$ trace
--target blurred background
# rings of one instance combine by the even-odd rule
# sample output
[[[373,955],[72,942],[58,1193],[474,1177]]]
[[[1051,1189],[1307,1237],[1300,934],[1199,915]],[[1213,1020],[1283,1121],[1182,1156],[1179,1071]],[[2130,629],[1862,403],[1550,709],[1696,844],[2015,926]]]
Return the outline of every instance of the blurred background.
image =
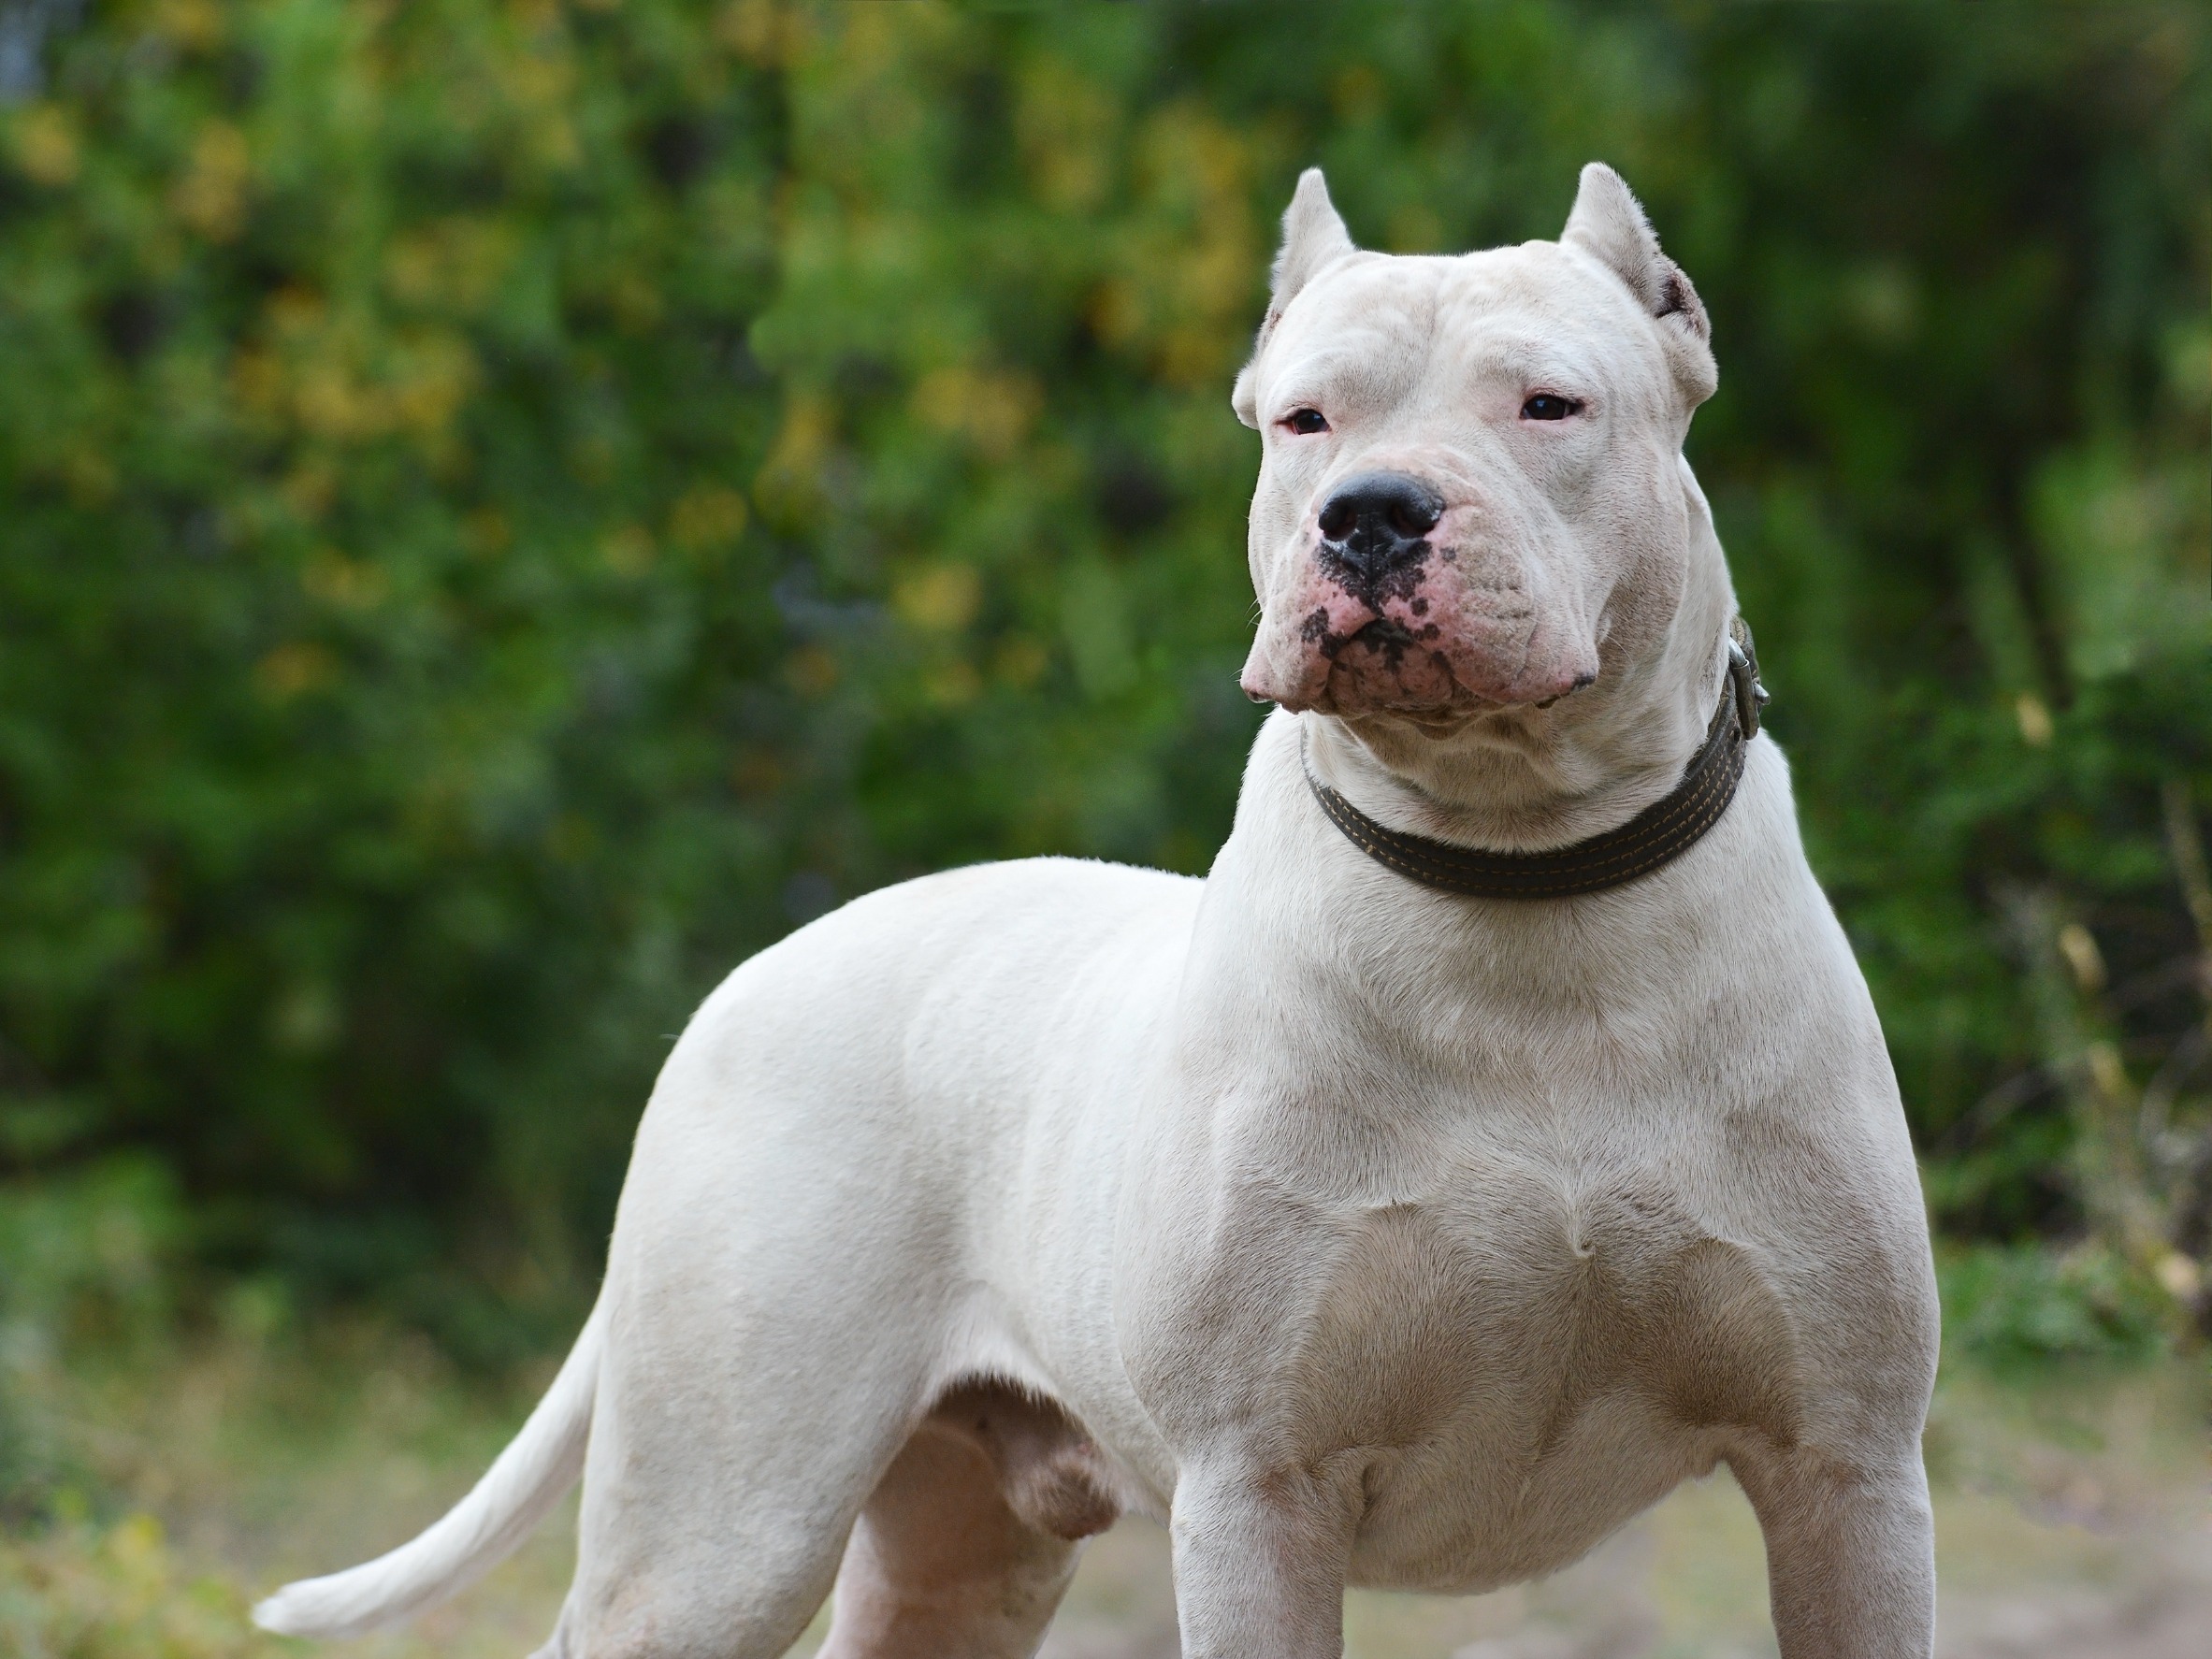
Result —
[[[2205,1329],[2212,1320],[2212,99],[2205,15],[2188,6],[1098,5],[1044,9],[628,0],[0,0],[0,1648],[33,1655],[244,1655],[239,1589],[389,1546],[467,1485],[517,1419],[587,1306],[636,1113],[675,1031],[736,960],[860,891],[961,861],[1059,851],[1204,871],[1225,831],[1256,714],[1234,683],[1250,634],[1241,525],[1258,447],[1227,409],[1294,176],[1317,162],[1363,246],[1431,252],[1556,235],[1587,159],[1619,166],[1711,308],[1723,382],[1689,439],[1757,635],[1811,852],[1873,985],[1922,1157],[1949,1327],[1931,1452],[1944,1493],[1947,1652],[2169,1653],[2159,1632],[2212,1623]],[[1566,1588],[1461,1605],[1355,1601],[1355,1654],[1767,1653],[1757,1538],[1732,1489],[1682,1498]],[[1055,1652],[1171,1652],[1157,1536],[1116,1533],[1095,1552]],[[388,1652],[525,1652],[549,1623],[565,1547],[550,1531],[524,1562]]]

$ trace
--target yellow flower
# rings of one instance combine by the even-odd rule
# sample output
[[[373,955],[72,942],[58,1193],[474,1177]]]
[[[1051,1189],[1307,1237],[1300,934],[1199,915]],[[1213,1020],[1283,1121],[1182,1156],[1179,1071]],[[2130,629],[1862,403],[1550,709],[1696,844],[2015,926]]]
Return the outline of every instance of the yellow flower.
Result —
[[[899,616],[914,628],[932,632],[954,632],[966,627],[975,617],[980,606],[982,588],[980,576],[973,566],[955,562],[933,565],[902,579],[892,590],[892,607]]]
[[[68,111],[49,102],[29,106],[17,116],[12,134],[16,163],[20,170],[34,182],[58,189],[74,181],[80,170],[80,150],[75,121]]]
[[[313,642],[295,642],[276,647],[261,659],[254,671],[255,679],[264,695],[271,701],[283,702],[327,685],[336,678],[339,664],[327,649]]]
[[[236,236],[244,217],[246,187],[251,170],[251,154],[243,133],[227,122],[212,119],[204,125],[194,141],[188,169],[172,191],[171,205],[186,224],[212,240],[223,241]]]
[[[918,419],[935,429],[962,437],[988,460],[1005,461],[1026,436],[1042,408],[1042,394],[1034,378],[1022,373],[954,366],[931,371],[917,383],[910,404]]]

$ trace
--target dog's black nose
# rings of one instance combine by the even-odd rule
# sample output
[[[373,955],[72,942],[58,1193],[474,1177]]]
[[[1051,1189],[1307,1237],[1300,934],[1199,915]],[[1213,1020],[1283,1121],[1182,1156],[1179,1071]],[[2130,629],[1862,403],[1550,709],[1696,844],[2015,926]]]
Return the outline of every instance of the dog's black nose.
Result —
[[[1418,558],[1427,546],[1424,539],[1443,514],[1443,499],[1435,489],[1406,474],[1378,471],[1356,475],[1335,487],[1320,511],[1319,526],[1329,554],[1341,562],[1356,583],[1373,584],[1393,570]]]

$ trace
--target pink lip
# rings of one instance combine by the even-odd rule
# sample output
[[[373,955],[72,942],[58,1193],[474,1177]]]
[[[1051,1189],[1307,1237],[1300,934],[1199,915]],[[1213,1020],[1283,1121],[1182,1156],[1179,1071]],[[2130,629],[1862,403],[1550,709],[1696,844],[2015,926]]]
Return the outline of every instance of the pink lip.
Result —
[[[1469,583],[1455,549],[1440,547],[1416,577],[1371,603],[1309,562],[1306,579],[1279,603],[1281,621],[1265,620],[1240,680],[1248,695],[1293,709],[1337,713],[1387,712],[1413,718],[1443,716],[1457,725],[1475,713],[1505,706],[1547,704],[1594,680],[1597,664],[1548,637],[1516,583]]]

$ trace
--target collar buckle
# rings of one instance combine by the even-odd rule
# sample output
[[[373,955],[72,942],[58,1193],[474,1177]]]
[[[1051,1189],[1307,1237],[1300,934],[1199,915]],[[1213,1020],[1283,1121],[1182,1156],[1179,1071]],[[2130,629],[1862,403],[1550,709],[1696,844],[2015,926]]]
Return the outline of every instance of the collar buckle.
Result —
[[[1760,729],[1762,710],[1771,696],[1759,680],[1756,647],[1748,626],[1739,613],[1730,620],[1727,641],[1728,656],[1728,674],[1732,692],[1739,729],[1745,742],[1757,736]]]

